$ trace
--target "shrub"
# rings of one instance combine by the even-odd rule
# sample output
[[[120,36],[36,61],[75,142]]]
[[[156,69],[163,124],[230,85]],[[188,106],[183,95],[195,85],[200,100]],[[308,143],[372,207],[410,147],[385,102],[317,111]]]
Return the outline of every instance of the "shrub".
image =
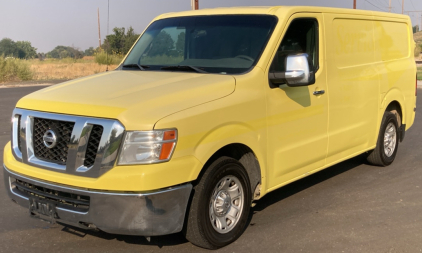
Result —
[[[420,54],[422,50],[422,44],[420,45],[416,45],[414,53],[414,56],[418,58],[420,57]]]
[[[100,51],[95,53],[95,62],[102,65],[114,65],[118,64],[122,61],[123,57],[123,55],[119,54],[111,53],[113,54],[108,54],[103,50]]]
[[[4,56],[0,56],[0,82],[15,81],[19,81],[32,80],[33,76],[33,73],[30,68],[29,63],[24,60],[18,59],[17,59],[10,57],[5,58]]]

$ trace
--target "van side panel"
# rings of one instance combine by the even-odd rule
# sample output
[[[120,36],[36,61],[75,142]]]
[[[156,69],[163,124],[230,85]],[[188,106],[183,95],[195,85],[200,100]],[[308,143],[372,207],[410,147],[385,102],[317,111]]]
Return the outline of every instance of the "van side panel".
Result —
[[[329,123],[328,127],[329,141],[327,160],[328,165],[369,149],[375,145],[377,136],[377,124],[379,112],[379,78],[378,71],[374,66],[375,59],[374,34],[372,16],[364,16],[337,14],[324,14],[327,34],[326,38],[327,44],[328,85],[329,117]]]
[[[410,36],[411,36],[409,23],[404,20],[398,20],[375,17],[374,23],[375,47],[378,49],[375,53],[376,66],[379,72],[381,97],[382,101],[380,115],[384,112],[386,107],[393,101],[399,102],[402,110],[402,121],[408,129],[413,123],[415,113],[413,109],[415,105],[415,83],[416,69],[413,54],[411,47]],[[379,123],[382,121],[380,116]]]
[[[389,61],[401,59],[409,57],[409,43],[408,28],[406,22],[396,22],[386,21],[374,20],[374,27],[375,43],[377,50],[375,51],[376,61]]]

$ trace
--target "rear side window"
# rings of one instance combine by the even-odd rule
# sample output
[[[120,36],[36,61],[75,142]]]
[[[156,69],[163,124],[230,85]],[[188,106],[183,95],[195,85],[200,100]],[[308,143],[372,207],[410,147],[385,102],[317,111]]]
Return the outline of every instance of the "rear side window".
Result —
[[[311,67],[315,72],[319,69],[318,58],[318,54],[319,50],[318,45],[318,23],[316,19],[310,18],[300,18],[292,21],[277,51],[276,55],[274,59],[271,67],[271,71],[278,71],[282,72],[287,70],[285,64],[287,55],[292,55],[305,53],[308,54],[311,63]]]

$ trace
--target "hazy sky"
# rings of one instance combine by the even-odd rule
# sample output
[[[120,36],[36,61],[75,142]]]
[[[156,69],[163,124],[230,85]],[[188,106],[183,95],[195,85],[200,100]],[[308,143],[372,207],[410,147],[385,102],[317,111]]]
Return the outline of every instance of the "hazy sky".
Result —
[[[21,40],[30,41],[34,47],[38,48],[38,52],[48,52],[58,45],[73,46],[83,50],[91,46],[98,47],[97,7],[100,9],[101,36],[103,40],[107,33],[107,0],[0,0],[0,39],[7,37],[15,41]],[[109,23],[109,34],[114,27],[133,27],[137,33],[141,33],[151,20],[161,13],[182,11],[190,9],[190,0],[109,0],[110,4]],[[308,5],[352,8],[353,0],[199,0],[199,8],[208,8],[232,6]],[[388,0],[357,0],[357,8],[369,10],[388,10]],[[405,0],[405,11],[416,10],[422,10],[422,0]],[[401,0],[392,0],[393,12],[401,13]],[[420,13],[411,15],[413,24],[420,24]]]

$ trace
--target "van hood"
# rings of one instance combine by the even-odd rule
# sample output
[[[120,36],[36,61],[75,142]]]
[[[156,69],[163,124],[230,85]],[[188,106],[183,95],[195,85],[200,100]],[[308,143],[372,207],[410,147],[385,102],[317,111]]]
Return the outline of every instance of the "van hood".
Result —
[[[16,107],[25,109],[64,114],[103,118],[117,119],[125,126],[126,130],[148,130],[153,129],[155,123],[161,118],[188,108],[227,96],[235,90],[235,80],[233,76],[223,75],[177,72],[139,71],[122,71],[116,70],[66,82],[43,89],[26,96],[19,101]]]

